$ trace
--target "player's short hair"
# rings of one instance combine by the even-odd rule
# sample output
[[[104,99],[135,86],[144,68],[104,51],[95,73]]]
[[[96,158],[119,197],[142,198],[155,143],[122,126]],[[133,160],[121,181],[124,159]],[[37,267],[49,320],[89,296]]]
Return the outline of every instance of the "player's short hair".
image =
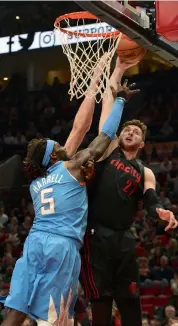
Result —
[[[42,138],[44,139],[32,139],[28,144],[26,157],[24,161],[24,169],[29,179],[29,181],[32,181],[39,177],[41,177],[46,176],[48,167],[43,167],[42,164],[43,158],[46,150],[47,142],[47,138]]]
[[[140,128],[142,132],[143,138],[144,141],[146,136],[147,131],[147,127],[144,123],[139,120],[133,119],[134,120],[126,121],[122,126],[121,133],[123,129],[130,125],[134,125]]]

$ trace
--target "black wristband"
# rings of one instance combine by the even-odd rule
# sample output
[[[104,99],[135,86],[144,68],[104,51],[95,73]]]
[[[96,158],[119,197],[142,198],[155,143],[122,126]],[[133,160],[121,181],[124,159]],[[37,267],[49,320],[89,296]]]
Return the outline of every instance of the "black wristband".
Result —
[[[144,205],[149,215],[153,217],[159,217],[158,212],[157,214],[156,208],[162,208],[163,210],[163,206],[159,203],[159,199],[157,195],[155,190],[151,188],[148,188],[144,194],[143,199],[143,201]]]

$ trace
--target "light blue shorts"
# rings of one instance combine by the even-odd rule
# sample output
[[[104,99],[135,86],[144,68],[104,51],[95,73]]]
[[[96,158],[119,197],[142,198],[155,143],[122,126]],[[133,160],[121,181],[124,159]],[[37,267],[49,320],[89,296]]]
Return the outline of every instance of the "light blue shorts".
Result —
[[[80,260],[79,249],[80,245],[70,238],[54,235],[39,231],[30,233],[26,240],[23,252],[23,256],[17,262],[14,269],[11,281],[10,292],[5,302],[5,306],[23,312],[36,320],[41,319],[53,324],[57,319],[61,320],[61,318],[72,318],[75,303],[77,298],[78,284],[78,279],[80,271]]]

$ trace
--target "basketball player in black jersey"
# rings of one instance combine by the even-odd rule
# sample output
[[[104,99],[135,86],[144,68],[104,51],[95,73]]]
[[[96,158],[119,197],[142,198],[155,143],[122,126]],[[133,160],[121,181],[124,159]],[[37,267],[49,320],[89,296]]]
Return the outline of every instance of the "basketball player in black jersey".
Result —
[[[81,252],[82,259],[81,274],[81,282],[85,292],[86,298],[91,299],[93,319],[92,326],[109,326],[110,324],[113,300],[115,300],[120,313],[122,326],[142,326],[141,313],[141,309],[138,290],[138,282],[139,278],[138,271],[135,248],[135,240],[130,230],[137,208],[139,200],[143,200],[145,206],[150,216],[167,221],[166,231],[171,228],[176,228],[178,224],[172,212],[164,209],[159,205],[157,196],[155,190],[155,178],[153,172],[149,169],[143,166],[137,159],[138,152],[143,148],[146,131],[146,126],[138,120],[133,120],[125,123],[120,134],[119,138],[114,140],[110,148],[105,154],[102,161],[97,163],[95,169],[95,177],[88,191],[89,195],[89,204],[88,229],[85,238],[85,242]]]

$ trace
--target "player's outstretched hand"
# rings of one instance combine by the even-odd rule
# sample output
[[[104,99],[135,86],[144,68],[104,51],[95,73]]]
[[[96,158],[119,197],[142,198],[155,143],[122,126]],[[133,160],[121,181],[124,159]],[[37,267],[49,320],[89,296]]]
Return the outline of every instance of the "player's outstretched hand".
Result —
[[[168,222],[168,224],[166,228],[165,227],[165,231],[168,231],[169,229],[173,229],[177,228],[178,224],[178,222],[175,218],[174,214],[171,211],[162,209],[161,208],[157,208],[156,210],[160,218],[161,219]]]
[[[115,88],[112,86],[111,87],[112,94],[115,99],[118,96],[125,98],[126,101],[128,101],[132,95],[137,93],[141,91],[139,89],[135,89],[136,84],[134,83],[133,83],[130,85],[128,85],[128,80],[126,79],[123,84],[122,86],[119,82],[117,89],[113,89]]]

